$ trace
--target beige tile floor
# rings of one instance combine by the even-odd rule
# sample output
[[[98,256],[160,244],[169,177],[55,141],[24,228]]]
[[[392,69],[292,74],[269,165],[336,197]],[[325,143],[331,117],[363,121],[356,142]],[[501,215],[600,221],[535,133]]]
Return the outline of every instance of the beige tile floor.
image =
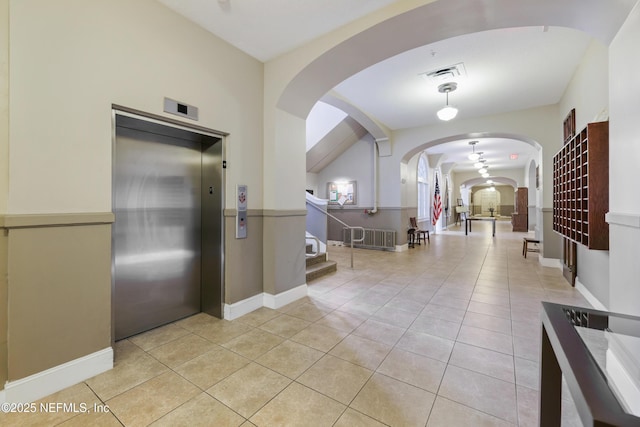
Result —
[[[469,237],[455,227],[431,236],[431,242],[401,253],[356,250],[354,270],[349,268],[349,251],[344,247],[330,247],[330,257],[340,262],[338,272],[309,283],[309,296],[279,310],[261,309],[229,323],[201,313],[115,344],[115,369],[43,399],[48,402],[107,405],[109,412],[78,414],[68,412],[0,415],[2,426],[120,426],[254,426],[537,426],[540,325],[539,312],[541,300],[588,306],[582,296],[568,285],[557,269],[540,267],[537,254],[521,255],[523,233],[512,233],[510,223],[499,222],[496,238],[490,236],[489,224],[478,223]],[[580,425],[570,398],[565,392],[563,425]]]

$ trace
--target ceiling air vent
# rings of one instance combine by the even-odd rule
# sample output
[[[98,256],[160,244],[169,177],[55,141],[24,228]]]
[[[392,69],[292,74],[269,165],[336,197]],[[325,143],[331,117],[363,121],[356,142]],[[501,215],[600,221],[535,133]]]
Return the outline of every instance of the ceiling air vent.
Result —
[[[453,65],[436,69],[419,74],[421,76],[426,80],[434,85],[438,85],[442,83],[454,80],[460,80],[460,78],[466,77],[466,71],[463,63],[459,63],[454,65]]]

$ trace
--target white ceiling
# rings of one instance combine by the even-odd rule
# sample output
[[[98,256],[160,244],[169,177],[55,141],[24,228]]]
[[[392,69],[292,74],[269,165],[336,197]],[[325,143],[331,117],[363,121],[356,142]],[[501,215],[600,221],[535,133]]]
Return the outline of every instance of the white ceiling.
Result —
[[[457,83],[457,90],[449,94],[449,102],[459,108],[459,119],[482,116],[558,103],[591,39],[588,35],[571,29],[552,27],[545,32],[543,27],[527,27],[487,31],[452,38],[411,50],[370,67],[339,84],[335,89],[339,94],[367,111],[392,130],[429,125],[438,122],[435,112],[445,104],[445,95],[437,91],[437,84],[426,80],[419,74],[461,63],[467,75],[452,79]]]
[[[165,5],[252,56],[264,62],[303,45],[316,38],[398,0],[157,0]]]
[[[449,95],[449,102],[459,108],[459,120],[558,103],[591,40],[587,34],[574,30],[557,27],[528,27],[494,30],[451,38],[403,53],[365,69],[336,86],[334,92],[393,130],[430,125],[438,122],[435,113],[445,102],[445,95],[437,91],[437,86],[420,77],[421,73],[460,63],[464,64],[467,75],[456,79],[459,88]],[[315,38],[399,0],[157,0],[261,61],[267,61],[304,44]],[[477,148],[483,151],[493,170],[524,166],[527,159],[536,154],[532,146],[515,140],[499,138],[481,141]],[[445,161],[457,163],[456,170],[474,169],[465,156],[471,151],[467,140],[452,142],[428,149],[429,154],[445,153]],[[508,160],[511,153],[519,153],[518,160]]]

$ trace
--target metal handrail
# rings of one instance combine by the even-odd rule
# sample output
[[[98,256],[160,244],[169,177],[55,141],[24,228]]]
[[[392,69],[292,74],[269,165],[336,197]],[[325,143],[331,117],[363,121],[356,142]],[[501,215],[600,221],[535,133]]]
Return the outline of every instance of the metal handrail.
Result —
[[[354,268],[353,255],[354,243],[360,243],[364,242],[365,236],[364,227],[358,226],[350,226],[343,221],[339,219],[333,215],[323,210],[314,204],[307,201],[307,205],[310,205],[327,216],[333,219],[342,225],[346,228],[350,229],[350,233],[351,261],[350,259],[352,269]],[[354,234],[355,230],[361,230],[362,237],[358,239],[354,238]]]

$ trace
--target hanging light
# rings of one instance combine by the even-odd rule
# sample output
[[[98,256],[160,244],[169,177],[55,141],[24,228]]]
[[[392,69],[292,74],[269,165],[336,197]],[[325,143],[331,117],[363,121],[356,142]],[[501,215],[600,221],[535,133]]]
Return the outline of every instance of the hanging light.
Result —
[[[490,176],[486,171],[484,174],[483,172],[481,176],[484,178],[488,178]]]
[[[445,83],[438,86],[438,92],[446,94],[446,105],[441,109],[437,113],[438,118],[444,121],[448,121],[456,117],[458,109],[454,107],[449,105],[448,98],[449,92],[455,91],[457,87],[457,83],[453,82]]]
[[[485,166],[485,164],[486,160],[482,159],[479,159],[475,164],[474,162],[474,167],[477,169],[479,169]]]
[[[475,145],[480,141],[470,141],[469,143],[472,147],[473,152],[472,153],[468,155],[469,160],[473,161],[477,161],[480,159],[481,155],[481,153],[475,153]]]

